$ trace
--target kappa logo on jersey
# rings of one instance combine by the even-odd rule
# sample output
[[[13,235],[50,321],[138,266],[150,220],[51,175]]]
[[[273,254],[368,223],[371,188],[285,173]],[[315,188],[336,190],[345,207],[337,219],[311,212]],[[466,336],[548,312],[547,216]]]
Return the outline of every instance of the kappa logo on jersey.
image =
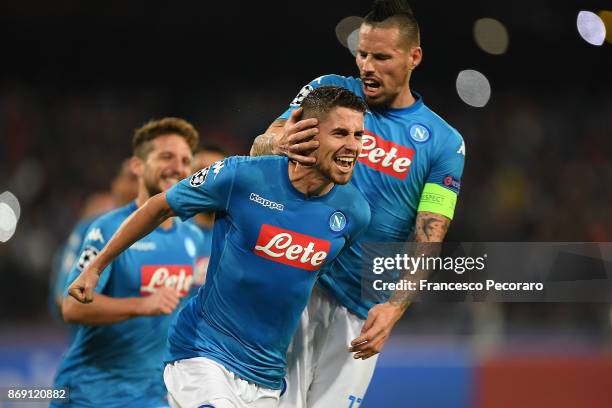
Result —
[[[328,255],[331,245],[329,241],[316,238],[267,224],[263,224],[261,228],[257,242],[253,252],[257,255],[270,260],[306,270],[315,271],[320,269]]]
[[[404,180],[409,172],[415,152],[414,150],[398,144],[386,140],[371,132],[367,131],[363,134],[362,143],[362,150],[358,160],[369,167],[399,179]]]
[[[193,187],[198,187],[204,183],[208,174],[210,167],[206,167],[206,168],[200,170],[194,174],[192,176],[190,180],[190,185]]]
[[[141,267],[141,280],[140,295],[145,296],[150,295],[163,286],[178,290],[180,295],[183,296],[189,292],[193,281],[193,269],[191,265],[147,265]]]
[[[465,144],[465,143],[463,140],[462,143],[460,147],[457,151],[456,153],[458,154],[462,154],[464,156],[466,155]]]
[[[222,169],[224,166],[224,162],[222,161],[217,161],[211,166],[216,180],[216,177]]]
[[[99,253],[98,249],[92,246],[86,246],[81,254],[81,255],[77,264],[77,268],[81,271],[83,270],[96,258]]]
[[[85,241],[98,241],[103,244],[105,242],[102,234],[100,228],[94,228],[90,230],[85,239]]]
[[[312,92],[314,88],[310,85],[306,85],[302,88],[294,99],[290,104],[292,106],[297,107],[295,106],[300,106],[305,97],[311,92]]]
[[[264,198],[255,193],[251,193],[249,199],[265,207],[269,207],[271,209],[275,209],[279,211],[283,211],[284,209],[284,205],[282,204],[277,203]]]
[[[131,249],[141,251],[153,251],[157,249],[156,244],[155,242],[144,242],[138,241],[131,245],[129,249]]]

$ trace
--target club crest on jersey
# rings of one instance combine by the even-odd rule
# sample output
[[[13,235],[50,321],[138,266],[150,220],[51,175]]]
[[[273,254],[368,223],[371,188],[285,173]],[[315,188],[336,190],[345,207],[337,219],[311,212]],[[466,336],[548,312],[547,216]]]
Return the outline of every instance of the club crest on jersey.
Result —
[[[415,152],[413,149],[400,145],[384,139],[372,132],[366,131],[363,136],[362,141],[362,151],[359,156],[358,160],[362,163],[371,168],[399,179],[404,180],[408,174]]]
[[[314,88],[313,88],[310,84],[306,85],[302,88],[294,99],[294,100],[289,104],[294,107],[300,106],[305,97],[311,92],[312,92]]]
[[[181,296],[185,296],[190,290],[193,280],[193,269],[191,265],[146,265],[141,267],[141,280],[140,295],[147,296],[153,294],[159,288],[165,286],[177,290]]]
[[[337,232],[341,231],[345,228],[346,224],[346,218],[342,212],[338,211],[335,211],[330,217],[329,222],[329,226],[331,230]]]
[[[105,242],[102,234],[100,228],[92,228],[88,233],[85,239],[87,241],[98,241],[103,244]]]
[[[190,186],[194,187],[198,187],[204,183],[208,174],[210,167],[206,167],[206,168],[200,170],[194,174],[192,176],[190,180]]]
[[[319,270],[327,258],[331,245],[329,241],[302,234],[267,224],[263,224],[253,251],[257,255],[266,259],[298,268],[313,271]]]
[[[85,269],[97,256],[99,253],[98,249],[92,246],[86,246],[82,252],[77,264],[77,269],[81,271]]]
[[[430,133],[428,129],[424,126],[420,124],[415,124],[410,127],[409,132],[411,137],[414,141],[418,143],[422,143],[427,142],[430,138]]]

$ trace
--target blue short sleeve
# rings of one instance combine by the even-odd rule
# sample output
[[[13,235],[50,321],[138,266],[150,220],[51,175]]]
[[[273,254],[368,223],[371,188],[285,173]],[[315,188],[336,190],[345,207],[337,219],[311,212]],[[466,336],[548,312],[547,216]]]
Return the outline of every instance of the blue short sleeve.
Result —
[[[189,219],[196,214],[201,212],[224,211],[228,209],[236,171],[236,157],[231,157],[221,161],[216,162],[212,165],[199,171],[178,183],[166,192],[166,198],[174,213],[183,220]]]
[[[431,169],[428,177],[426,183],[432,183],[448,189],[457,194],[459,193],[461,184],[461,178],[463,171],[465,159],[465,144],[460,134],[453,129],[448,139],[441,144],[436,158],[433,160]]]
[[[87,231],[79,252],[79,256],[70,271],[63,290],[64,297],[68,295],[68,288],[84,269],[97,257],[99,253],[104,247],[115,231],[110,229],[104,221],[106,217],[101,217],[92,224]],[[104,289],[110,276],[112,269],[112,262],[101,274],[95,291],[100,294]]]

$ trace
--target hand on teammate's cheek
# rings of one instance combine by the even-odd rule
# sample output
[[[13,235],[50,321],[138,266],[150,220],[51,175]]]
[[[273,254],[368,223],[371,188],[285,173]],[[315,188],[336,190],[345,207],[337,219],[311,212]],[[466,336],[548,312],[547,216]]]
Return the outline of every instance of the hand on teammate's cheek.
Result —
[[[316,158],[309,155],[319,146],[318,140],[311,139],[318,134],[318,120],[315,118],[300,120],[302,109],[301,107],[293,112],[285,124],[282,135],[278,141],[279,150],[283,151],[287,154],[288,158],[301,164],[310,166],[316,164]]]
[[[402,315],[403,311],[400,307],[387,303],[383,303],[375,306],[370,309],[367,319],[361,331],[360,336],[353,340],[348,350],[354,353],[354,358],[364,360],[377,354],[381,351],[391,332],[395,324]]]

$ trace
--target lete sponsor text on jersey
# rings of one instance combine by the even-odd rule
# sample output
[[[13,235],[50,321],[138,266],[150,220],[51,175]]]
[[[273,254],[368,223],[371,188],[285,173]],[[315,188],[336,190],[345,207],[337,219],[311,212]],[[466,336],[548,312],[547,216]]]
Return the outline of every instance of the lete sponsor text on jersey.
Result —
[[[178,290],[181,296],[186,295],[190,290],[193,280],[193,269],[191,265],[146,265],[141,267],[141,283],[140,292],[142,296],[147,296],[155,292],[159,288],[163,286],[169,287]]]
[[[388,141],[369,131],[365,131],[362,141],[362,150],[358,160],[367,166],[399,179],[404,180],[408,174],[415,152],[413,149]]]
[[[263,224],[261,228],[257,242],[253,252],[257,255],[270,260],[306,270],[315,271],[320,269],[328,255],[331,245],[329,241],[316,238],[267,224]]]

